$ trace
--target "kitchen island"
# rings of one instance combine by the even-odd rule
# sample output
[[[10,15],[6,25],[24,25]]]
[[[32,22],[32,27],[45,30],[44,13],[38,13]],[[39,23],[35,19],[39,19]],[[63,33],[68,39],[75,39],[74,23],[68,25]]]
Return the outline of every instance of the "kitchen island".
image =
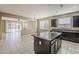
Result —
[[[62,37],[61,39],[61,33],[57,32],[43,32],[39,33],[35,34],[37,35],[33,35],[34,37],[34,50],[36,54],[56,54],[61,46],[61,41]]]

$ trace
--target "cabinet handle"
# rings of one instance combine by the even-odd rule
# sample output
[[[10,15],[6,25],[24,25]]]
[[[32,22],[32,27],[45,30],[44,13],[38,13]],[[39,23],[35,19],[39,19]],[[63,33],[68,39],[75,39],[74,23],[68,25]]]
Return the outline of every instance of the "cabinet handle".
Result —
[[[39,41],[39,45],[41,45],[41,41]]]

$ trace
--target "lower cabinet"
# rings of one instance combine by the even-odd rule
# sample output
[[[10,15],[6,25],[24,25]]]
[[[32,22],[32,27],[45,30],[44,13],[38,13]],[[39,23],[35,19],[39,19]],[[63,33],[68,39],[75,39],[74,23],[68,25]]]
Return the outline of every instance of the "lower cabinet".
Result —
[[[59,50],[61,46],[62,41],[60,40],[62,39],[56,39],[56,41],[55,42],[51,44],[51,54],[56,54]]]
[[[52,44],[51,47],[51,54],[55,54],[55,44]]]
[[[56,54],[61,46],[61,40],[62,42],[61,38],[57,38],[52,41],[46,40],[36,37],[34,37],[34,48],[35,54]]]
[[[62,41],[60,38],[58,41],[57,39],[57,49],[59,49],[61,47]]]
[[[63,38],[63,40],[65,40],[73,42],[79,43],[79,33],[73,33],[63,32],[62,36]]]
[[[50,52],[50,41],[39,38],[38,37],[34,37],[34,48],[35,54],[49,54]]]

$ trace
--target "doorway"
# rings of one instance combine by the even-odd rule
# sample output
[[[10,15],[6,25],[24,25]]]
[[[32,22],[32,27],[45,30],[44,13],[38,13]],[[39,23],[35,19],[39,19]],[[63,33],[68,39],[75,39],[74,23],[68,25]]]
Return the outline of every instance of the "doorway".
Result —
[[[7,21],[4,23],[6,23],[5,27],[6,39],[7,40],[17,40],[21,38],[21,36],[22,24],[20,22],[14,21]]]

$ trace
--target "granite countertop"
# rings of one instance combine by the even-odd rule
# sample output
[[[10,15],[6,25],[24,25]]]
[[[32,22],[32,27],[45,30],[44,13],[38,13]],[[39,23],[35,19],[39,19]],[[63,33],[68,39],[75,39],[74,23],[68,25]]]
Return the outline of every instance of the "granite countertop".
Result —
[[[79,30],[75,30],[69,29],[52,29],[52,31],[62,32],[66,32],[75,33],[79,33]]]
[[[40,33],[39,33],[35,35],[33,35],[33,36],[40,38],[51,41],[60,35],[61,35],[61,33],[55,32],[42,32]]]

